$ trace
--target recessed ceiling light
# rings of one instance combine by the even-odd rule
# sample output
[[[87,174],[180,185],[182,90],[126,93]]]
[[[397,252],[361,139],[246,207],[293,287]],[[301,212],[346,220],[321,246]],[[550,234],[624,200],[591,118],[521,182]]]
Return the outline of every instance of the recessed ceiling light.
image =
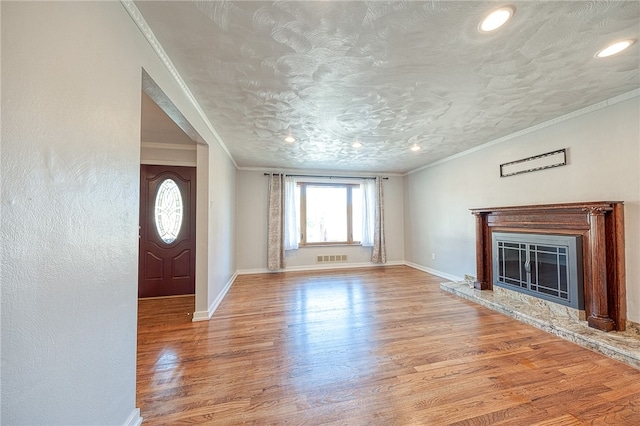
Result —
[[[505,24],[514,14],[515,10],[512,6],[506,6],[496,10],[492,12],[483,19],[478,27],[479,31],[484,32],[490,32],[495,30],[499,28]]]
[[[421,147],[417,145],[413,145],[410,149],[410,150],[416,152],[414,151],[418,151],[422,148]]]
[[[296,139],[295,138],[291,136],[288,136],[284,138],[285,142],[292,143],[296,141]]]
[[[359,141],[357,141],[352,144],[352,147],[357,148],[359,148],[363,146],[363,144]]]
[[[602,58],[611,56],[621,52],[631,46],[634,42],[634,40],[624,40],[610,45],[604,49],[600,50],[595,56],[599,58]]]

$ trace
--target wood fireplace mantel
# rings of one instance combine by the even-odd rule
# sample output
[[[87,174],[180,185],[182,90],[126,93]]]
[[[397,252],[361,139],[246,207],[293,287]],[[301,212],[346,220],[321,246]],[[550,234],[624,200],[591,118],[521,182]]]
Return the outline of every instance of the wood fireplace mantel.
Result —
[[[626,326],[626,302],[623,201],[592,202],[471,209],[476,218],[476,252],[477,280],[474,284],[475,288],[482,290],[493,290],[492,251],[492,232],[527,232],[545,234],[577,235],[582,236],[585,309],[589,326],[604,331],[618,330],[623,331]]]

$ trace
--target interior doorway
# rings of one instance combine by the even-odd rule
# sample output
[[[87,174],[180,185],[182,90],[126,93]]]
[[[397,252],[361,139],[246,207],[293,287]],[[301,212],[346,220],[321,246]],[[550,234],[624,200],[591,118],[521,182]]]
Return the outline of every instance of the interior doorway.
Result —
[[[194,169],[198,179],[196,192],[193,196],[196,200],[195,215],[196,236],[195,247],[195,270],[193,270],[195,277],[195,297],[190,298],[195,301],[190,313],[191,318],[198,312],[197,307],[201,305],[200,311],[206,312],[207,300],[208,265],[206,260],[209,235],[207,231],[207,207],[209,203],[207,171],[208,165],[208,147],[200,135],[173,102],[143,68],[142,73],[141,108],[140,158],[140,166],[188,167]]]

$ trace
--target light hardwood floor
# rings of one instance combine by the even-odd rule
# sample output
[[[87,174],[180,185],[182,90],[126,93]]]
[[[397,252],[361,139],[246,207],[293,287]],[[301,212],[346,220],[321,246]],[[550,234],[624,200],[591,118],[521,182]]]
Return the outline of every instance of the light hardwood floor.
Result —
[[[191,323],[194,297],[139,301],[137,403],[146,424],[225,424],[468,425],[640,425],[640,371],[438,289],[442,279],[404,266],[377,268],[239,276],[210,322]]]

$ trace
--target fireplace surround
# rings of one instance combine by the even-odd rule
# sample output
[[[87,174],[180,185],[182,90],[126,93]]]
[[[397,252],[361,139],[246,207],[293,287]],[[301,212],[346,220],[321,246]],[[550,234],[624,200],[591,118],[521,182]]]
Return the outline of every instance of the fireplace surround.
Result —
[[[476,255],[477,281],[473,284],[477,290],[493,290],[493,233],[527,233],[547,235],[561,235],[579,237],[581,241],[582,255],[582,276],[585,312],[589,326],[604,331],[624,331],[626,326],[626,310],[623,202],[597,202],[571,203],[470,209],[476,218]]]

